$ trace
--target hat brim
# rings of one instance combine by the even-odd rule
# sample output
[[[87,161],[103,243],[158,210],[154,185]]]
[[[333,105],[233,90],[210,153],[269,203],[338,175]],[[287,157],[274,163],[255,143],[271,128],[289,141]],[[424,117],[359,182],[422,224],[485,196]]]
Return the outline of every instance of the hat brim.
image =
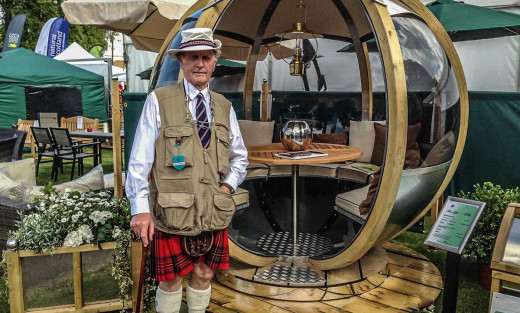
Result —
[[[215,52],[221,49],[222,45],[221,41],[217,39],[214,39],[214,44],[215,42],[216,47],[211,47],[207,45],[197,45],[191,46],[181,49],[171,49],[167,50],[167,52],[172,58],[176,58],[178,53],[180,52],[195,51],[199,51],[214,50]]]

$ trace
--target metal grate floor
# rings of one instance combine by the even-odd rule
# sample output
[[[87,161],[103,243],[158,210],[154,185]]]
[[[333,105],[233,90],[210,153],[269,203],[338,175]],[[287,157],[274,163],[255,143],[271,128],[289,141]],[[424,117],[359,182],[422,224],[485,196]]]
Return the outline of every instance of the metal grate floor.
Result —
[[[333,245],[331,240],[316,234],[306,233],[298,233],[298,244],[294,253],[293,252],[293,246],[290,232],[277,232],[264,235],[258,239],[257,244],[258,248],[265,252],[275,255],[285,255],[308,256],[318,256],[327,253],[333,249]]]
[[[277,264],[273,266],[255,275],[254,274],[254,279],[259,279],[276,282],[287,283],[297,283],[306,284],[321,283],[325,283],[325,279],[319,274],[309,267],[296,267],[286,266]]]

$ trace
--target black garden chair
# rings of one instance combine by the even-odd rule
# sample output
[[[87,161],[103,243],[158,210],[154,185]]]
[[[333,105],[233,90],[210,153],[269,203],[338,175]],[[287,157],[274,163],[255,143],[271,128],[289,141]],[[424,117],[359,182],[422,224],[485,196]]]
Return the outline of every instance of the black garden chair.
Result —
[[[97,162],[101,163],[100,143],[98,142],[79,144],[75,144],[71,138],[68,129],[64,128],[55,128],[51,127],[50,130],[52,135],[52,139],[55,145],[54,147],[57,159],[60,161],[71,161],[72,166],[71,173],[71,181],[73,178],[76,161],[78,161],[78,175],[83,175],[83,159],[93,157],[95,166]],[[94,151],[99,151],[99,153],[86,153],[82,150],[86,147],[92,147]],[[55,166],[55,174],[54,179],[57,180],[57,166]]]

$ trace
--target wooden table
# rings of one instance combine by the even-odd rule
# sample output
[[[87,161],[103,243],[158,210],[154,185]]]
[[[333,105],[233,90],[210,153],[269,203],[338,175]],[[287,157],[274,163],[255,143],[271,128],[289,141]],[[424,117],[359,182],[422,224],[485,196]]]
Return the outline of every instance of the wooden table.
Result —
[[[290,159],[277,157],[275,153],[289,152],[283,148],[282,143],[272,143],[274,144],[257,145],[248,147],[248,156],[249,162],[283,165],[292,165],[292,232],[293,254],[296,254],[298,243],[298,212],[299,208],[298,189],[299,165],[306,164],[319,164],[339,162],[343,162],[358,158],[362,155],[362,150],[358,148],[344,145],[331,144],[313,143],[306,151],[314,151],[327,153],[328,155],[320,157],[316,157],[303,159]]]

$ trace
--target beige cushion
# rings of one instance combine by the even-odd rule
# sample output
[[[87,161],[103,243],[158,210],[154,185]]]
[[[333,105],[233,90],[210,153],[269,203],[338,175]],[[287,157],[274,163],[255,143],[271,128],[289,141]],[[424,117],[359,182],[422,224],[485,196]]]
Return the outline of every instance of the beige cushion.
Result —
[[[367,196],[368,191],[370,186],[368,184],[367,186],[339,194],[336,198],[335,202],[338,207],[353,215],[366,220],[367,214],[360,215],[359,210],[359,206]]]
[[[24,182],[31,185],[36,185],[35,170],[34,158],[27,158],[25,159],[19,160],[11,162],[6,162],[0,163],[0,169],[6,169],[8,175],[12,181],[20,183]]]
[[[299,172],[300,176],[311,176],[332,177],[336,177],[336,174],[337,168],[341,166],[343,164],[335,163],[331,163],[327,164],[317,164],[301,165],[299,169]]]
[[[91,190],[97,190],[104,189],[104,183],[103,170],[101,164],[92,169],[91,171],[84,175],[72,181],[64,183],[54,186],[59,192],[64,192],[68,188],[72,190],[72,191],[87,192]]]
[[[337,172],[337,177],[342,179],[359,182],[364,184],[368,183],[373,173],[377,168],[373,165],[368,163],[358,162],[355,162],[347,164],[338,167]]]
[[[44,186],[37,186],[31,185],[24,183],[22,183],[22,187],[23,201],[27,203],[35,203],[34,198],[38,196],[42,196],[44,195],[43,190]]]
[[[0,171],[0,198],[5,198],[13,201],[22,202],[23,200],[22,190],[21,183],[16,182],[11,179],[6,173]]]
[[[375,137],[375,133],[373,124],[376,123],[375,121],[350,121],[349,138],[349,145],[355,147],[359,148],[363,151],[363,155],[356,160],[362,162],[370,163],[371,158],[374,145]],[[376,121],[380,124],[384,125],[387,123],[384,121]]]
[[[265,122],[245,120],[238,120],[239,125],[243,140],[246,146],[248,146],[273,143],[272,142],[274,126],[274,121],[269,122]]]
[[[246,169],[247,171],[247,178],[264,177],[268,176],[269,171],[269,167],[267,164],[259,163],[249,163]]]
[[[291,176],[292,174],[292,170],[291,165],[279,165],[269,164],[269,176]]]
[[[234,195],[232,196],[236,206],[238,207],[249,203],[249,192],[245,189],[238,187],[236,190]]]
[[[115,177],[114,178],[114,173],[109,173],[111,174],[105,174],[104,177],[104,188],[113,188],[115,185],[114,181]],[[125,172],[122,172],[122,184],[123,188],[125,186],[126,178]]]
[[[448,161],[453,157],[453,153],[455,149],[456,145],[456,140],[453,131],[451,131],[444,135],[441,139],[432,149],[428,154],[425,159],[421,167],[424,167],[436,165],[444,163]]]

